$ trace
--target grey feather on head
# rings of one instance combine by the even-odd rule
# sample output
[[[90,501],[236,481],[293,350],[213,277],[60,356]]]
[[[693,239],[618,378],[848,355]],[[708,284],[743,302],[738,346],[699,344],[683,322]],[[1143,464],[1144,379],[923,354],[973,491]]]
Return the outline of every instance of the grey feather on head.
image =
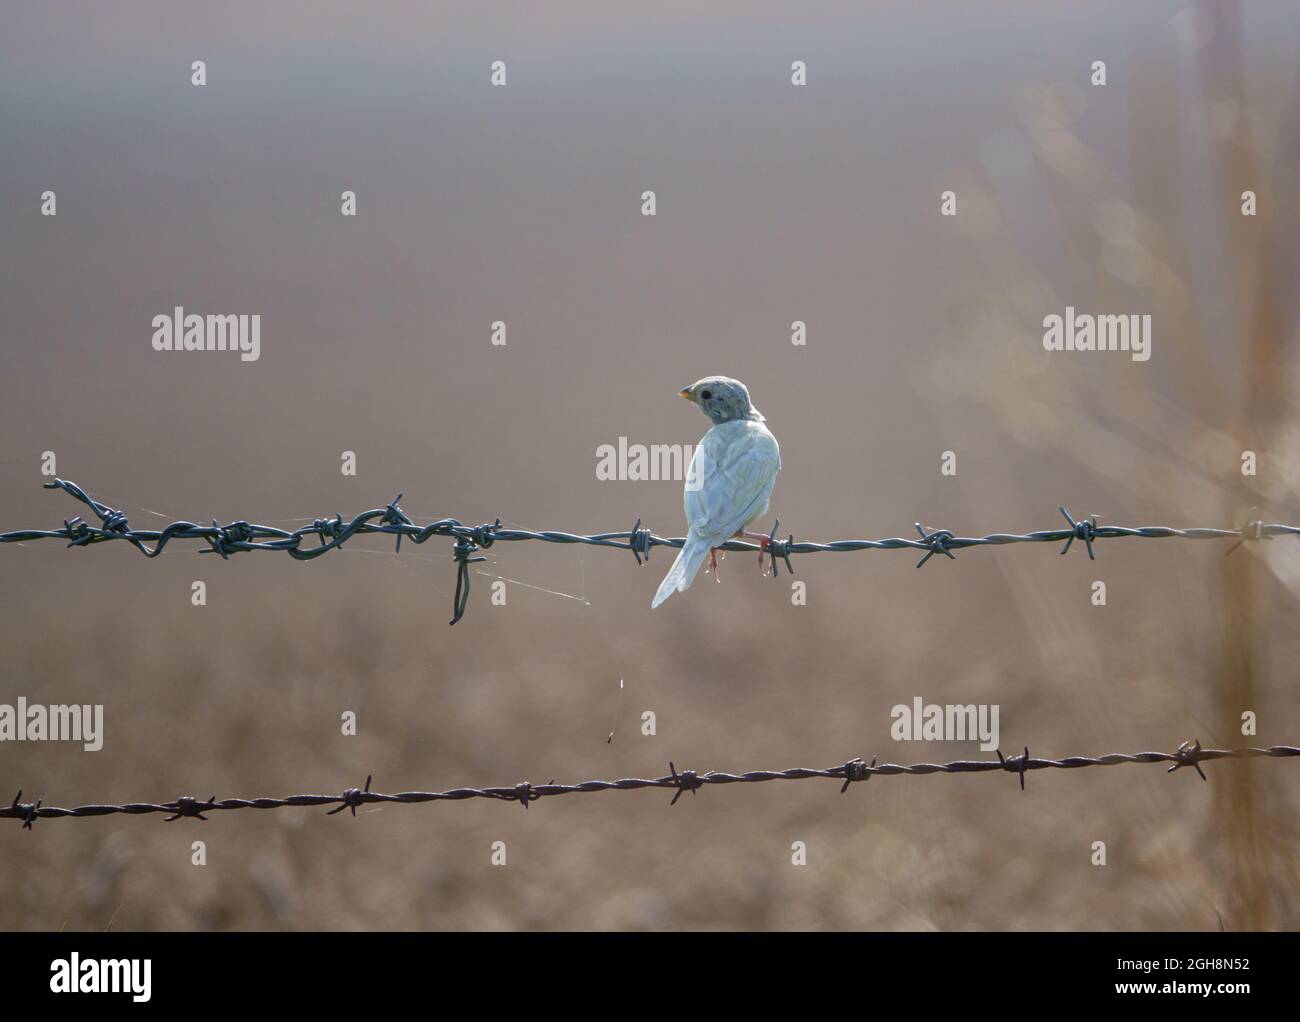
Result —
[[[679,392],[681,396],[696,403],[703,413],[715,424],[739,420],[764,421],[764,416],[751,404],[748,389],[740,381],[724,376],[708,376]]]

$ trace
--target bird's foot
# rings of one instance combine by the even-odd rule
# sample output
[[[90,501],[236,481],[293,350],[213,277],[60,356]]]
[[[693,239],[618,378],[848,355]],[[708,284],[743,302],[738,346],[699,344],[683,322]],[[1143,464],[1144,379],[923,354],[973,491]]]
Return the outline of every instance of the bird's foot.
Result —
[[[716,548],[710,548],[710,555],[709,571],[714,575],[716,581],[720,582],[720,577],[718,573],[718,553]]]
[[[764,558],[770,544],[770,539],[769,535],[748,532],[744,532],[742,537],[756,541],[759,545],[759,551],[758,562],[760,574],[765,576],[767,573],[764,566]]]

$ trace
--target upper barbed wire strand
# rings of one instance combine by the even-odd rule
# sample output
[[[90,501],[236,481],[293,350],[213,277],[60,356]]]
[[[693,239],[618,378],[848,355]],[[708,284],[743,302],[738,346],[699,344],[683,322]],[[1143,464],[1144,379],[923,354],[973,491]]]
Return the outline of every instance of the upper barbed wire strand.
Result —
[[[558,531],[539,531],[502,527],[499,521],[471,526],[449,517],[418,526],[398,506],[402,493],[385,506],[357,514],[348,522],[338,513],[291,531],[241,520],[222,525],[213,519],[211,526],[176,520],[160,530],[131,529],[126,514],[92,498],[74,482],[57,479],[43,486],[61,489],[93,510],[100,523],[94,526],[78,517],[64,521],[63,528],[52,530],[23,530],[0,533],[0,543],[18,543],[43,539],[65,539],[69,546],[86,546],[114,540],[128,542],[147,557],[157,557],[172,539],[201,540],[209,545],[199,553],[216,553],[224,559],[243,551],[282,551],[299,560],[308,560],[342,547],[353,535],[382,534],[395,536],[398,552],[404,537],[419,545],[436,535],[451,538],[457,570],[452,625],[464,615],[469,599],[469,564],[479,562],[476,552],[498,542],[536,541],[599,546],[630,550],[641,564],[655,546],[681,548],[685,537],[662,538],[641,527],[640,518],[629,531],[584,535]],[[1251,519],[1238,528],[1177,528],[1165,526],[1122,527],[1098,524],[1095,515],[1076,521],[1063,506],[1058,509],[1069,527],[1018,534],[994,533],[978,537],[957,536],[947,529],[927,529],[917,522],[918,539],[895,537],[873,540],[838,540],[822,543],[777,538],[778,520],[765,543],[773,559],[773,576],[778,557],[792,574],[791,554],[903,549],[922,552],[917,568],[939,553],[951,558],[954,550],[1021,543],[1063,543],[1061,554],[1067,553],[1076,538],[1084,545],[1089,558],[1094,558],[1093,544],[1101,539],[1128,538],[1236,539],[1228,554],[1243,543],[1300,534],[1300,527]],[[717,549],[732,551],[759,551],[758,543],[730,539]],[[303,542],[313,536],[320,544],[311,547]]]

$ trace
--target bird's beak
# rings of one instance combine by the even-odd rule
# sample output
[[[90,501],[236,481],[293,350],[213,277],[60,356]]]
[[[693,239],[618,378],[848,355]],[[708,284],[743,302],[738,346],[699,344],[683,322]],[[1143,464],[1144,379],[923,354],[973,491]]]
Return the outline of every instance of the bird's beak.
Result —
[[[679,396],[685,399],[689,400],[693,400],[693,394],[690,388],[686,388],[679,391]]]

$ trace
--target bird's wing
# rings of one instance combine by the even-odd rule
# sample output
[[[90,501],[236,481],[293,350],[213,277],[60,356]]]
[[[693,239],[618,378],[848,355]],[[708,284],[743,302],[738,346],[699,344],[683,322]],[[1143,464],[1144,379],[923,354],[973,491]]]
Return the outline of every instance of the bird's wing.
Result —
[[[745,429],[717,433],[718,426],[709,433],[697,448],[693,458],[684,498],[686,516],[691,532],[708,539],[713,546],[724,542],[764,510],[781,466],[778,447],[774,437],[759,424],[751,423]]]

